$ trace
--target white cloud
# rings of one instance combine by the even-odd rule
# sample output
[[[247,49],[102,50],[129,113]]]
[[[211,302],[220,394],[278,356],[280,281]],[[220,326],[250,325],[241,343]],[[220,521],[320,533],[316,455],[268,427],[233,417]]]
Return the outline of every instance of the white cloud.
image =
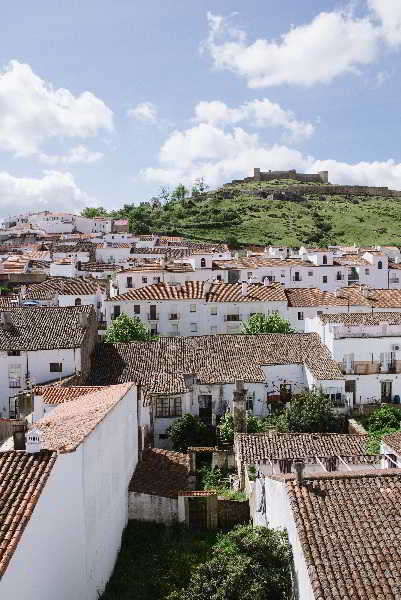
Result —
[[[0,73],[0,150],[10,151],[16,156],[40,155],[45,143],[55,138],[86,138],[94,136],[101,130],[113,131],[113,113],[103,102],[88,90],[76,96],[66,89],[54,89],[50,83],[46,82],[33,72],[30,66],[14,60],[10,62],[4,71]]]
[[[158,112],[156,106],[150,102],[143,102],[127,110],[127,115],[130,117],[140,121],[155,124],[158,120]]]
[[[356,19],[349,11],[321,12],[308,24],[293,27],[278,40],[268,39],[258,39],[252,43],[248,43],[244,32],[231,27],[224,17],[208,13],[209,35],[201,48],[213,58],[215,67],[233,71],[246,79],[249,87],[254,88],[285,84],[296,84],[308,86],[318,83],[328,83],[343,73],[358,72],[361,66],[374,62],[378,54],[381,32],[368,16]],[[383,0],[371,0],[379,5]],[[389,3],[396,0],[384,0]]]
[[[195,108],[196,121],[205,122],[212,124],[231,125],[246,121],[251,125],[259,127],[283,127],[288,133],[292,140],[311,136],[314,131],[314,126],[310,123],[298,121],[292,111],[283,109],[280,105],[266,98],[261,100],[257,99],[246,103],[236,108],[229,108],[225,103],[218,101],[207,102],[203,101],[198,103]]]
[[[66,155],[48,155],[42,152],[39,156],[41,161],[49,165],[55,165],[59,164],[63,165],[72,164],[91,164],[98,161],[103,158],[104,154],[102,152],[92,151],[82,145],[70,148]]]
[[[368,4],[374,15],[381,24],[383,37],[388,44],[395,46],[401,44],[401,3],[397,0],[368,0]]]
[[[90,200],[86,193],[78,187],[71,173],[54,171],[45,171],[41,178],[21,177],[16,177],[6,172],[0,172],[0,216],[2,217],[30,211],[51,210],[62,210],[72,212],[80,211]]]
[[[250,134],[238,126],[229,133],[211,124],[201,123],[195,127],[182,131],[176,131],[171,134],[161,148],[158,165],[141,171],[141,176],[149,181],[173,186],[180,182],[189,185],[199,177],[203,177],[210,186],[217,186],[236,178],[242,178],[252,173],[254,167],[259,167],[263,170],[283,170],[295,168],[300,172],[317,172],[323,170],[329,170],[329,178],[332,183],[344,183],[376,186],[381,185],[401,189],[401,163],[397,163],[393,160],[368,162],[363,161],[353,164],[330,159],[320,160],[285,145],[276,144],[270,146],[263,143],[257,134]]]

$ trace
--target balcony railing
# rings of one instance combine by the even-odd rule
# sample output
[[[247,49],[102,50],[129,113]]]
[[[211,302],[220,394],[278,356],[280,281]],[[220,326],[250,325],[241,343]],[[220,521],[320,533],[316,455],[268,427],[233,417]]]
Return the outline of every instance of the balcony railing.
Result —
[[[302,278],[300,277],[292,277],[292,281],[297,282],[301,282],[302,280]]]
[[[159,319],[159,313],[148,313],[147,317],[149,321],[158,321]]]
[[[224,321],[229,322],[238,322],[242,320],[241,315],[237,314],[226,314],[228,315],[224,315]]]
[[[20,388],[21,386],[21,378],[10,378],[9,381],[9,388]]]
[[[175,321],[180,319],[180,314],[178,313],[170,313],[168,319],[171,321]]]

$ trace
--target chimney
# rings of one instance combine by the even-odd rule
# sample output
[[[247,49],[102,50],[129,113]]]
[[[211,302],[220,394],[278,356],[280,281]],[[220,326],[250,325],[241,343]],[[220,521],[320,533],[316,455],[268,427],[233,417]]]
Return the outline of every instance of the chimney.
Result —
[[[247,296],[248,294],[248,283],[245,281],[243,281],[241,285],[241,295],[243,296]]]
[[[20,290],[21,296],[21,298],[24,299],[26,295],[27,287],[26,285],[22,285],[21,288],[21,292]]]
[[[269,279],[266,277],[264,277],[263,281],[263,285],[266,287],[268,287],[270,283]]]
[[[14,450],[25,450],[26,446],[25,439],[26,428],[26,424],[24,423],[17,423],[19,424],[14,424],[13,432],[13,436]]]
[[[87,313],[82,313],[84,312],[80,313],[79,314],[79,324],[81,328],[85,329],[88,327],[89,317]]]
[[[304,465],[304,461],[300,460],[295,460],[293,463],[296,472],[296,476],[297,484],[300,486],[304,485],[303,484],[303,477]]]
[[[26,452],[32,454],[39,453],[42,448],[42,435],[39,429],[34,428],[30,430],[26,433]]]
[[[213,285],[209,282],[204,282],[204,294],[205,296],[209,294],[210,293],[211,285]]]
[[[233,397],[233,409],[234,431],[236,433],[246,433],[247,429],[246,412],[246,392],[243,381],[237,380],[235,386]]]
[[[234,258],[238,260],[239,258],[239,252],[235,252],[234,254]]]

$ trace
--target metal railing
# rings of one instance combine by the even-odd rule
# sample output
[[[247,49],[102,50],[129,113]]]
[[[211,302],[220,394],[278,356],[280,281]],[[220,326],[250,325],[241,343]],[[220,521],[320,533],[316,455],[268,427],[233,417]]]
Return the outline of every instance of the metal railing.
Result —
[[[147,317],[149,321],[158,321],[160,316],[159,313],[148,313]]]

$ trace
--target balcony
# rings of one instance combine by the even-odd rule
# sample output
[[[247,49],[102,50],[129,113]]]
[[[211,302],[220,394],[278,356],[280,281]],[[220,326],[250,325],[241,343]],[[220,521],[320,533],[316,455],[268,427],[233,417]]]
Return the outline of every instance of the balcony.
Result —
[[[159,321],[159,313],[148,313],[147,317],[149,321]]]
[[[292,281],[295,282],[302,282],[302,278],[300,277],[292,277]]]
[[[9,388],[20,388],[21,386],[21,378],[10,378],[9,381]]]
[[[228,315],[224,315],[224,321],[229,322],[238,322],[242,320],[241,315],[237,314],[226,314]]]

